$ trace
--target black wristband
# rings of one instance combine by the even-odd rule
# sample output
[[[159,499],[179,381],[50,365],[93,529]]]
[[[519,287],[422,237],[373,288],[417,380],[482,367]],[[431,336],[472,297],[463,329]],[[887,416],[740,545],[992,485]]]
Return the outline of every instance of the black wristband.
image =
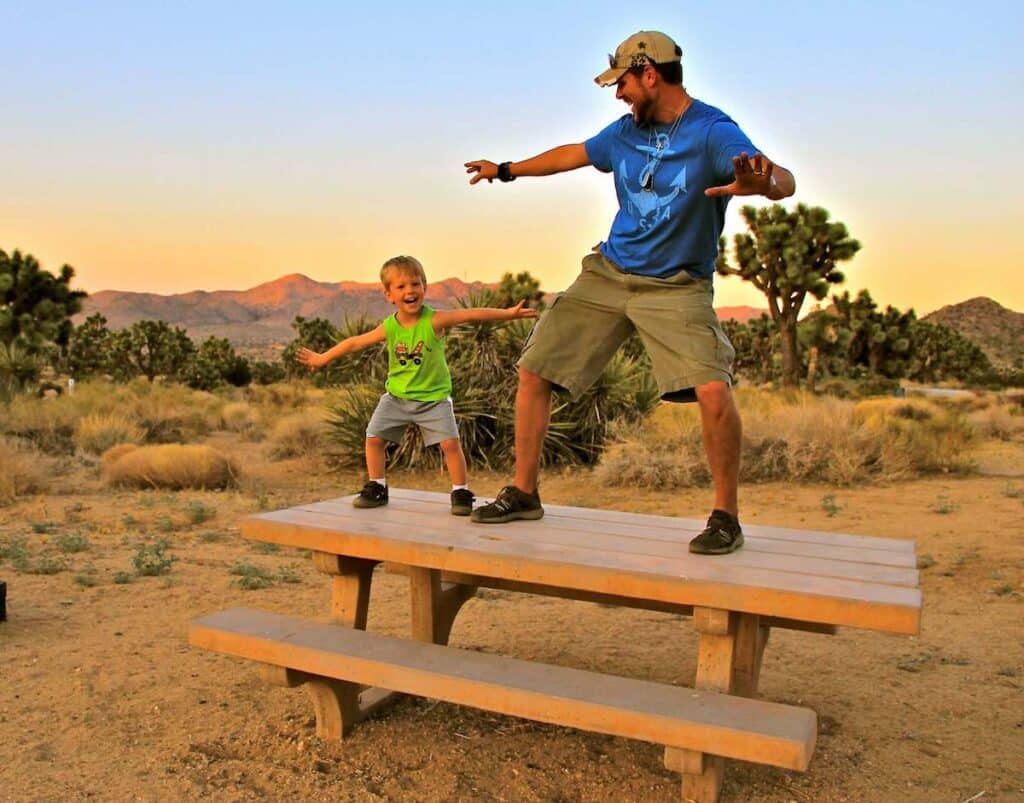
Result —
[[[497,170],[497,177],[502,182],[510,182],[515,180],[515,176],[511,175],[510,167],[512,162],[505,162],[499,163]]]

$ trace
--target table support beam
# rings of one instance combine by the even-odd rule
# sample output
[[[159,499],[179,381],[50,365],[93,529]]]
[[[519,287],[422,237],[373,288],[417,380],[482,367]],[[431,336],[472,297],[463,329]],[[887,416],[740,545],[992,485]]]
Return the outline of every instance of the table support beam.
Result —
[[[447,645],[455,618],[465,603],[476,594],[476,586],[442,583],[440,570],[409,566],[408,573],[410,584],[411,618],[412,637],[417,640],[432,643]]]
[[[740,614],[720,609],[694,607],[694,623],[699,635],[698,659],[694,688],[728,693],[732,692]],[[666,748],[665,765],[682,772],[682,798],[685,803],[716,803],[719,798],[724,770],[724,758],[708,754],[701,754],[694,751]]]

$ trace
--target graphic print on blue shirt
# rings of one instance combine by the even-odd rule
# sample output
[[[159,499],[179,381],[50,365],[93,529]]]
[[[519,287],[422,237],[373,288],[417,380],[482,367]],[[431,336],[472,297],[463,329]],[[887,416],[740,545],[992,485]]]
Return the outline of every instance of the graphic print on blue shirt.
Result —
[[[670,126],[660,130],[636,125],[628,113],[585,142],[588,157],[597,170],[613,172],[619,208],[601,252],[626,272],[665,278],[685,269],[699,278],[712,278],[728,198],[706,198],[704,189],[734,181],[733,157],[745,152],[751,155],[757,150],[732,119],[718,109],[695,99],[680,121],[677,130],[669,136]]]

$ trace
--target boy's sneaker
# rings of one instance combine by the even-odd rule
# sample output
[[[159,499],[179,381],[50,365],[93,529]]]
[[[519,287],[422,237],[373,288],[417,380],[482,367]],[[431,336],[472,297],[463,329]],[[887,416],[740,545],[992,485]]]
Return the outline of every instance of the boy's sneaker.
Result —
[[[388,490],[386,486],[374,481],[369,481],[364,486],[360,493],[353,499],[353,506],[359,508],[372,508],[382,506],[388,504]]]
[[[689,548],[690,553],[710,555],[720,555],[730,553],[740,548],[744,542],[744,537],[738,519],[724,511],[715,509],[712,513],[704,530],[690,541]]]
[[[480,523],[502,523],[517,519],[535,520],[543,517],[544,513],[538,493],[529,494],[522,491],[513,485],[503,487],[494,502],[480,507],[472,511],[472,521]]]
[[[452,515],[461,516],[467,516],[471,514],[472,510],[472,505],[475,497],[471,491],[467,489],[456,489],[451,492],[451,511]]]

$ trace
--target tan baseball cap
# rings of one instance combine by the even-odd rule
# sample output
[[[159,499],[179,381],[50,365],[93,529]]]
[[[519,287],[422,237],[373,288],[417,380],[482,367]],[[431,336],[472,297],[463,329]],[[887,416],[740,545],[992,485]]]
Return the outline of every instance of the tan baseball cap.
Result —
[[[614,85],[630,68],[652,63],[681,62],[682,51],[675,41],[665,34],[657,31],[639,31],[625,40],[617,47],[614,55],[609,55],[609,68],[595,78],[596,83],[605,87]]]

